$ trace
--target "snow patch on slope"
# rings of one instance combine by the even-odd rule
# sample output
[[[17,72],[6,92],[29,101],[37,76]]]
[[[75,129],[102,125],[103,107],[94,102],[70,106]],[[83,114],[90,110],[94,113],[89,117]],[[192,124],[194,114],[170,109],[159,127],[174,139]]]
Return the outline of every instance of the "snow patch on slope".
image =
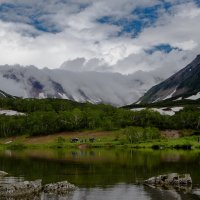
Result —
[[[182,97],[177,98],[179,99],[172,100],[174,101],[178,101],[182,100]]]
[[[7,96],[2,92],[0,90],[0,94],[4,96],[5,97]]]
[[[159,98],[158,98],[151,103],[155,103],[159,101],[161,99]]]
[[[186,99],[191,100],[196,100],[200,98],[200,93],[199,91],[196,95],[192,95],[192,96],[186,98]]]
[[[26,114],[22,113],[12,110],[0,110],[0,115],[13,116],[21,116]]]
[[[176,92],[176,88],[175,90],[163,99],[164,100],[171,98],[172,98],[173,94],[177,93]]]
[[[171,116],[175,115],[175,113],[180,111],[184,108],[182,107],[172,107],[170,108],[165,107],[161,108],[149,108],[152,110],[158,112],[162,115],[167,115]],[[145,108],[135,108],[130,110],[134,111],[141,111],[147,109]]]
[[[39,99],[43,99],[46,98],[45,94],[43,93],[39,93]]]
[[[67,94],[62,93],[58,93],[62,99],[70,99],[65,95]]]

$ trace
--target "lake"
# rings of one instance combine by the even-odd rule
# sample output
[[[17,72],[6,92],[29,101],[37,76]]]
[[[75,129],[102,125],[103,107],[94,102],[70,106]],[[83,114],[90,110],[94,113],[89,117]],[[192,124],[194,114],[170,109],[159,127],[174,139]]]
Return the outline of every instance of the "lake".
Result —
[[[64,197],[54,196],[47,196],[42,194],[40,198],[42,200],[65,200],[150,200],[162,200],[185,199],[190,200],[200,199],[200,151],[185,151],[165,150],[161,151],[151,150],[130,150],[110,149],[104,150],[100,149],[88,150],[60,150],[32,150],[12,151],[8,150],[0,152],[0,169],[9,173],[9,176],[3,179],[0,179],[1,182],[11,182],[25,180],[31,180],[42,179],[44,184],[66,180],[74,184],[80,188],[78,190]],[[153,189],[143,185],[142,183],[144,180],[157,175],[174,172],[183,173],[190,173],[193,181],[193,189],[190,195],[170,190]]]

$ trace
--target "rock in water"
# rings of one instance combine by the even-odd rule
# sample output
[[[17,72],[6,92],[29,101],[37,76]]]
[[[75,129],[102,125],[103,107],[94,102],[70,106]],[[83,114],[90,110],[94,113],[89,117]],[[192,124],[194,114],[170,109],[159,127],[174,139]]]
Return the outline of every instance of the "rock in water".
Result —
[[[41,182],[43,181],[39,180],[35,180],[37,181],[27,181],[12,183],[7,184],[3,183],[0,184],[0,196],[3,197],[9,198],[14,197],[24,196],[33,194],[37,194],[41,191],[42,187]]]
[[[69,192],[74,191],[77,187],[74,185],[66,181],[62,181],[64,182],[53,183],[45,185],[43,188],[44,193],[57,194],[65,194]]]
[[[0,177],[2,177],[8,175],[8,173],[3,171],[0,171]]]
[[[192,184],[192,180],[190,174],[186,174],[170,173],[172,174],[160,175],[156,177],[152,177],[144,181],[144,184],[148,186],[155,187],[171,188],[182,189],[188,191],[188,188],[191,188]]]

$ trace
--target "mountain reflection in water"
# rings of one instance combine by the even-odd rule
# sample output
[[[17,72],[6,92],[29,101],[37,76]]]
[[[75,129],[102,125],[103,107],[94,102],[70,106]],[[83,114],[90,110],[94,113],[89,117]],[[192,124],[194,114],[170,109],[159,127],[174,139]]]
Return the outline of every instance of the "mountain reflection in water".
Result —
[[[64,150],[55,151],[53,150],[44,150],[4,151],[0,152],[0,169],[9,173],[9,177],[0,180],[0,182],[5,181],[10,182],[14,181],[43,179],[43,184],[66,180],[78,186],[78,190],[64,197],[55,196],[44,194],[38,197],[36,196],[31,199],[44,200],[56,199],[61,200],[67,199],[68,200],[130,200],[158,200],[179,199],[181,200],[200,199],[199,191],[200,177],[199,169],[200,165],[200,151],[171,151],[133,150],[102,150],[98,149],[96,150]],[[185,173],[190,173],[193,180],[193,190],[191,194],[186,194],[170,190],[153,189],[143,185],[142,182],[149,177],[172,172]]]

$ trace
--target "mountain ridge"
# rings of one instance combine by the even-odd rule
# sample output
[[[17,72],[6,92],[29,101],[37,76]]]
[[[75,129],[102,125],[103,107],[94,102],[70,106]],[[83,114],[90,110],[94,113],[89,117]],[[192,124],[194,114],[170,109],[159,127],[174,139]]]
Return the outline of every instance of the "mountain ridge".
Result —
[[[143,95],[139,100],[139,102],[144,103],[151,103],[160,101],[172,98],[175,99],[176,97],[179,98],[188,98],[192,95],[193,95],[197,94],[200,90],[200,55],[197,55],[195,59],[189,64],[184,68],[179,71],[164,81],[154,86]]]
[[[159,78],[152,75],[146,72],[139,71],[134,74],[128,75],[123,75],[118,73],[98,72],[91,71],[85,72],[74,72],[61,69],[49,69],[47,68],[39,69],[33,66],[25,67],[18,65],[12,66],[7,65],[3,66],[0,66],[0,83],[1,87],[0,89],[14,96],[25,98],[56,98],[67,99],[79,102],[88,102],[96,104],[100,103],[109,104],[116,106],[121,106],[129,104],[137,100],[151,86],[158,82]]]

